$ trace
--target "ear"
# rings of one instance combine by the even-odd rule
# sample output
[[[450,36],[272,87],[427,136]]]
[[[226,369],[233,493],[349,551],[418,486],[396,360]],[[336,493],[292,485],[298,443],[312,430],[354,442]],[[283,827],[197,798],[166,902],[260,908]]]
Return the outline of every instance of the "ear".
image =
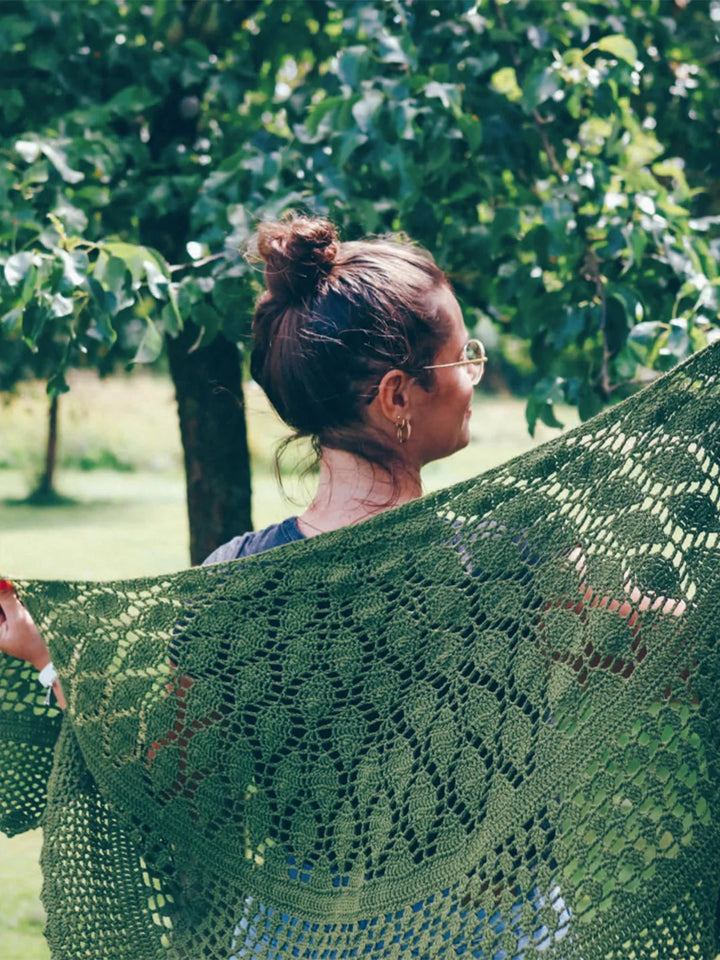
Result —
[[[395,423],[401,418],[408,418],[410,411],[410,387],[411,378],[403,371],[394,368],[386,373],[380,383],[375,401],[379,412],[386,420]]]

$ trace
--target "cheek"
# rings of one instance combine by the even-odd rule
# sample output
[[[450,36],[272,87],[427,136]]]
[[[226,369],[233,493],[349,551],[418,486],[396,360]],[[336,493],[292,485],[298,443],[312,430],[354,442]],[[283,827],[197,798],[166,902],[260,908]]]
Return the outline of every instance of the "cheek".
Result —
[[[467,375],[463,373],[463,379],[456,384],[456,403],[464,408],[468,408],[471,404],[473,395],[473,385]]]

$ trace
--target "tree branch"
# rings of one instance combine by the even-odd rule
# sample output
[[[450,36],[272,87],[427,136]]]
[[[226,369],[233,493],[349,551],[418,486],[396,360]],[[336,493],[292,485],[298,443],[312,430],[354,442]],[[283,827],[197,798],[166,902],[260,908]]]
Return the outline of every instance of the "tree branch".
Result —
[[[536,107],[532,109],[533,124],[540,138],[552,169],[563,183],[568,179],[567,175],[559,164],[555,151],[542,126],[549,121],[542,117]],[[497,0],[493,0],[492,6],[498,21],[504,30],[508,29],[504,14]],[[516,73],[521,65],[521,61],[514,45],[509,43],[509,47]]]
[[[597,298],[599,299],[601,308],[600,326],[602,338],[603,354],[600,375],[600,384],[606,399],[610,394],[613,388],[610,382],[608,363],[610,356],[607,335],[607,300],[604,279],[600,272],[600,262],[596,254],[592,249],[588,248],[585,255],[583,267],[585,277],[594,284]]]

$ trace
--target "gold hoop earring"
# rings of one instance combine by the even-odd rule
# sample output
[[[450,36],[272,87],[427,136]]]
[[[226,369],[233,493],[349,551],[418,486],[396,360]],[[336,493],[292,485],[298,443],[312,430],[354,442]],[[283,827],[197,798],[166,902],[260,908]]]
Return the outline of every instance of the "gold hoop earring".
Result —
[[[410,419],[403,418],[398,421],[396,427],[396,434],[398,443],[402,445],[403,444],[410,440],[412,429]]]

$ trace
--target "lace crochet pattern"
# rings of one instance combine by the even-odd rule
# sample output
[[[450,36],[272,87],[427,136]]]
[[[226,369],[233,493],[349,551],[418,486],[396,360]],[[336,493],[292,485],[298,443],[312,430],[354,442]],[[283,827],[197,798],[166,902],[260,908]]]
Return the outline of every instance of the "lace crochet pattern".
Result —
[[[700,353],[632,399],[496,470],[350,528],[242,560],[150,579],[109,583],[21,582],[17,588],[50,645],[70,705],[64,717],[44,704],[33,671],[7,657],[0,660],[0,823],[9,834],[43,823],[47,934],[55,960],[292,960],[439,960],[461,956],[478,960],[652,960],[715,957],[720,857],[720,776],[718,615],[720,611],[720,343]]]

